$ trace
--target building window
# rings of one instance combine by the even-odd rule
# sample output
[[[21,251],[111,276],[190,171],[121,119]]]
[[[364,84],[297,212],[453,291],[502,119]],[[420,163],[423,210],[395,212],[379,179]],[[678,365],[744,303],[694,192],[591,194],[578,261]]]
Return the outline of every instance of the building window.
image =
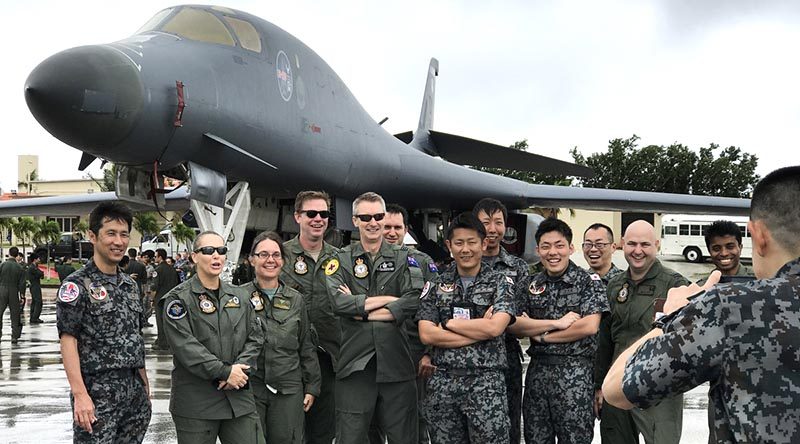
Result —
[[[60,227],[62,232],[73,232],[75,227],[79,221],[79,217],[48,217],[47,220],[50,221],[54,221],[58,223]]]

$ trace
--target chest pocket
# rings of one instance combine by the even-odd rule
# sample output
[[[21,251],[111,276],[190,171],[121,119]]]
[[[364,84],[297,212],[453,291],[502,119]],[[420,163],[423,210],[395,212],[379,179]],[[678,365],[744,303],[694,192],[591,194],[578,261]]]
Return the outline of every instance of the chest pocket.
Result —
[[[288,310],[275,309],[273,306],[271,315],[267,318],[266,341],[271,344],[276,348],[285,349],[295,351],[299,349],[299,343],[298,338],[300,321],[298,316],[290,314]]]
[[[478,318],[482,317],[487,310],[489,306],[494,305],[494,297],[496,292],[494,288],[489,289],[482,289],[473,293],[470,299],[475,305],[476,315]]]
[[[544,294],[530,294],[528,291],[527,298],[526,311],[531,318],[538,319],[545,319],[548,305],[547,303],[547,299]]]

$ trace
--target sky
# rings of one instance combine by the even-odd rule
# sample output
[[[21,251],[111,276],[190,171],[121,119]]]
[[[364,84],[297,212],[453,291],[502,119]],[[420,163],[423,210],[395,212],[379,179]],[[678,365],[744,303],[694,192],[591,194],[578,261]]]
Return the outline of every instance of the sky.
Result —
[[[391,134],[416,129],[429,58],[439,59],[434,125],[436,130],[505,145],[527,138],[532,152],[569,161],[572,146],[585,155],[606,150],[609,140],[639,135],[641,146],[679,142],[695,150],[714,142],[723,147],[734,145],[759,157],[759,175],[783,166],[800,164],[800,63],[795,51],[800,41],[800,2],[747,0],[525,1],[404,1],[400,2],[348,1],[229,1],[217,4],[245,11],[278,25],[311,47],[333,68],[375,120],[390,119],[383,125]],[[17,154],[39,154],[39,177],[47,180],[79,178],[87,174],[76,170],[81,153],[52,137],[35,121],[24,102],[23,87],[28,74],[44,59],[69,47],[112,42],[131,35],[158,11],[176,3],[153,0],[132,2],[32,0],[3,4],[3,65],[0,71],[0,120],[4,137],[0,151],[0,187],[5,192],[17,188]],[[97,163],[87,171],[95,177],[101,176]]]

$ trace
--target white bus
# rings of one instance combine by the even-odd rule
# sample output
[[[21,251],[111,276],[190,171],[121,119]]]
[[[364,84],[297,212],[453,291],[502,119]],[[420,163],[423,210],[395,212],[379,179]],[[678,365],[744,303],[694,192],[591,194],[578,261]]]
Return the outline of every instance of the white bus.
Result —
[[[661,255],[682,255],[688,262],[701,262],[709,256],[704,236],[709,225],[718,220],[729,220],[737,224],[742,234],[742,246],[741,259],[752,259],[752,242],[747,227],[748,217],[714,216],[686,215],[663,215],[662,221]]]

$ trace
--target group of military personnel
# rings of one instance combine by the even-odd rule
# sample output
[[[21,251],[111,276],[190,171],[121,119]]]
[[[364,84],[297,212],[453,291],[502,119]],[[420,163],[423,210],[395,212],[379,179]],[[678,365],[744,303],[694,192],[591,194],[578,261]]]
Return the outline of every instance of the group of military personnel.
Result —
[[[728,368],[717,360],[707,372],[686,376],[686,367],[706,363],[700,359],[666,368],[658,358],[668,345],[668,356],[680,360],[680,351],[709,354],[702,341],[693,351],[683,340],[699,337],[669,290],[686,291],[688,280],[656,259],[659,242],[652,224],[640,220],[627,226],[621,245],[629,269],[622,271],[611,262],[616,243],[611,227],[595,223],[584,232],[581,247],[590,269],[582,269],[569,259],[574,250],[572,229],[555,217],[542,221],[535,235],[542,270],[531,274],[527,264],[502,248],[507,212],[499,201],[483,198],[472,211],[455,216],[443,234],[452,260],[441,272],[429,256],[403,243],[408,229],[408,213],[374,193],[365,193],[354,200],[351,214],[360,239],[340,250],[325,242],[331,203],[325,192],[305,191],[297,195],[294,211],[300,234],[285,243],[277,233],[260,233],[247,255],[255,271],[253,281],[234,287],[220,278],[228,254],[224,239],[217,232],[200,232],[193,244],[194,276],[156,298],[163,334],[174,360],[170,405],[179,443],[329,443],[335,438],[337,443],[518,443],[523,426],[526,443],[592,442],[595,417],[601,419],[601,440],[608,443],[637,442],[640,433],[648,443],[680,442],[683,392],[700,382],[712,381],[714,440],[789,430],[789,424],[753,428],[741,436],[733,430],[746,424],[747,409],[729,409]],[[57,294],[58,326],[73,405],[75,442],[141,442],[151,414],[141,331],[147,320],[136,282],[116,267],[127,247],[131,217],[125,206],[107,202],[91,213],[89,238],[96,246],[93,260],[67,278]],[[798,249],[783,248],[784,256],[775,256],[775,242],[788,241],[769,218],[757,203],[753,201],[755,225],[764,217],[764,251],[776,258],[768,268],[754,259],[758,277],[780,276],[786,297],[797,293]],[[725,275],[746,273],[739,261],[742,237],[737,225],[718,221],[709,230],[706,237],[713,264]],[[735,288],[701,300],[694,317],[712,314],[735,303],[730,295],[746,292]],[[623,362],[642,336],[670,342],[657,346],[644,343],[641,359]],[[530,362],[523,387],[520,338],[528,338]],[[661,372],[682,380],[680,387],[666,386],[655,379]],[[762,354],[738,348],[736,357],[757,361]],[[763,332],[776,342],[795,341],[798,336]],[[650,326],[660,319],[668,322],[663,335],[654,335]],[[776,406],[750,401],[753,406],[778,414]],[[747,288],[748,292],[771,287],[768,280]],[[729,340],[712,336],[721,352]],[[732,418],[739,422],[725,429],[719,425]],[[781,273],[779,261],[792,258]],[[800,403],[800,390],[788,396]],[[714,273],[705,288],[719,280]]]

